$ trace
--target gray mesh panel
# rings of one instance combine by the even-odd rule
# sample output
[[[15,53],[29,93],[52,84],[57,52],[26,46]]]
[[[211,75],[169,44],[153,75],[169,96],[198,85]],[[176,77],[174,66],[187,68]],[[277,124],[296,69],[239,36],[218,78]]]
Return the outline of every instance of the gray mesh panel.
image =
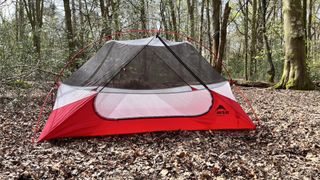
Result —
[[[144,46],[142,45],[137,46],[127,45],[114,42],[116,41],[112,41],[107,43],[91,58],[75,72],[63,83],[76,86],[100,86],[105,84],[105,82],[109,81],[123,65],[132,59]]]
[[[117,88],[134,89],[158,89],[189,85],[194,85],[199,84],[193,76],[186,69],[171,53],[165,46],[153,46],[151,42],[147,47],[146,44],[133,45],[134,42],[129,44],[119,43],[115,41],[112,41],[107,43],[91,58],[79,69],[70,76],[64,83],[77,86],[104,86]],[[184,62],[199,78],[207,84],[211,84],[225,81],[225,79],[213,69],[210,65],[197,51],[193,46],[188,43],[180,43],[176,44],[171,44],[170,47]],[[152,40],[156,41],[157,39]]]
[[[120,73],[117,74],[107,86],[108,87],[130,89],[155,89],[175,87],[188,85],[184,80],[182,76],[181,77],[169,66],[165,62],[165,61],[155,54],[152,49],[152,46],[148,46],[141,51],[129,64],[122,68]],[[193,79],[190,76],[189,79]]]

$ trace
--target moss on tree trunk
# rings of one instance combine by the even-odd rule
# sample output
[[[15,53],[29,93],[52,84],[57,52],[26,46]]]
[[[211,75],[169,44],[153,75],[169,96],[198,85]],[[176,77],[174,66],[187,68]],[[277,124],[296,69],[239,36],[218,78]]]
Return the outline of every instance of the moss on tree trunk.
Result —
[[[279,82],[275,86],[275,88],[292,89],[307,90],[314,89],[314,85],[310,79],[306,68],[305,49],[304,36],[304,32],[302,14],[302,8],[300,0],[283,0],[284,27],[285,49],[285,59],[283,73],[281,78]]]

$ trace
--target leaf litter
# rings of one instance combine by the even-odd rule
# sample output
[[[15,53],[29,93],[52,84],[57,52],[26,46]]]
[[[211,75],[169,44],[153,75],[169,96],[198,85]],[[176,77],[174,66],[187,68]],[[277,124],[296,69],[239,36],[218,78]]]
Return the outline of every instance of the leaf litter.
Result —
[[[122,135],[88,138],[60,139],[33,145],[31,141],[33,130],[40,107],[48,89],[47,85],[35,84],[32,89],[17,90],[7,87],[0,87],[0,179],[65,179],[69,178],[100,179],[106,178],[129,179],[231,179],[320,179],[320,91],[301,91],[275,90],[271,88],[260,88],[240,87],[250,100],[260,120],[260,124],[255,131],[181,131],[146,133],[130,135]],[[248,106],[240,96],[235,93],[244,110],[254,119]],[[43,126],[52,106],[48,105],[40,127]]]

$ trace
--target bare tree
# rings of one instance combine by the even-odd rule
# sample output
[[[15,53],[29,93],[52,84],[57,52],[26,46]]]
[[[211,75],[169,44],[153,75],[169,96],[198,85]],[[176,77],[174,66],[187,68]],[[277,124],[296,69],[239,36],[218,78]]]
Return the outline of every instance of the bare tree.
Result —
[[[168,31],[168,26],[165,14],[166,10],[166,0],[161,0],[160,3],[160,8],[161,22],[163,27],[165,31]],[[169,34],[167,33],[165,33],[166,38],[169,39]]]
[[[172,24],[174,32],[177,32],[178,31],[176,17],[175,8],[173,0],[169,0],[169,2],[171,13]],[[176,41],[178,41],[178,37],[176,33],[175,36],[174,35]]]
[[[120,32],[121,31],[120,22],[119,15],[120,5],[120,1],[116,0],[112,0],[112,11],[114,24],[114,28],[116,32]],[[117,39],[119,38],[117,34],[115,38]]]
[[[16,19],[17,19],[16,23],[17,31],[17,35],[16,37],[17,41],[20,41],[24,39],[25,29],[25,17],[24,4],[22,0],[17,0],[16,3]]]
[[[212,50],[212,44],[211,29],[210,13],[210,0],[206,0],[206,8],[207,24],[207,33],[208,39],[209,49]],[[212,62],[214,57],[213,57],[211,53],[210,54],[210,59],[209,61],[211,65],[214,63]]]
[[[194,12],[195,4],[195,0],[187,0],[188,12],[190,20],[190,34],[193,39],[195,36],[195,21]]]
[[[248,80],[248,32],[249,34],[248,30],[249,18],[248,16],[249,12],[248,7],[248,3],[247,3],[243,6],[245,6],[244,17],[244,25],[245,41],[244,49],[245,59],[244,71],[245,75],[245,80]]]
[[[74,36],[72,24],[72,19],[71,15],[70,2],[69,0],[63,0],[64,4],[65,19],[65,23],[67,32],[67,36],[69,51],[70,55],[74,50],[75,46],[74,40]]]
[[[220,31],[220,24],[221,10],[220,12],[221,6],[221,0],[213,0],[212,5],[213,12],[212,14],[213,34],[213,46],[214,58],[216,61],[219,51],[218,53],[219,49]]]
[[[143,30],[146,30],[147,28],[147,23],[146,12],[145,7],[146,9],[145,5],[145,1],[144,0],[140,0],[140,8],[139,6],[140,12],[140,16],[141,26]]]
[[[105,0],[100,0],[100,6],[101,14],[103,22],[103,26],[101,36],[106,36],[111,35],[112,31],[111,32],[111,27],[110,23],[111,21],[112,15],[109,15],[110,13],[109,7],[111,6],[111,0],[107,0],[105,4]]]
[[[78,17],[76,13],[77,9],[76,11],[76,5],[75,0],[71,0],[71,4],[72,18],[72,24],[74,39],[74,43],[75,47],[77,45],[76,40],[77,24],[77,19]]]
[[[252,0],[252,11],[251,28],[251,38],[250,55],[250,67],[249,65],[250,79],[254,78],[253,77],[254,71],[256,64],[255,65],[256,59],[256,52],[257,34],[257,18],[256,20],[257,12],[257,0]]]
[[[24,2],[25,8],[27,15],[28,18],[31,25],[33,38],[33,45],[35,48],[38,55],[38,58],[40,58],[41,50],[41,30],[43,23],[43,7],[44,1],[42,0],[23,0]]]
[[[80,24],[79,22],[80,27],[79,34],[79,43],[81,47],[84,46],[84,22],[83,13],[82,11],[83,7],[82,0],[78,0],[79,6],[79,18]]]
[[[313,14],[313,0],[309,0],[309,5],[308,18],[307,33],[307,50],[308,48],[307,54],[307,58],[309,58],[311,54],[311,49],[312,35],[311,28],[312,30]]]
[[[200,21],[200,25],[199,40],[199,51],[201,55],[202,52],[203,36],[203,32],[204,18],[204,14],[205,0],[202,0],[201,3],[201,10]]]
[[[228,21],[231,9],[229,5],[229,1],[228,1],[225,6],[224,10],[224,14],[223,14],[221,26],[220,33],[219,48],[218,52],[218,56],[217,61],[215,66],[216,70],[220,73],[222,72],[222,65],[224,56],[226,41],[227,33],[227,29]]]
[[[269,64],[269,70],[267,72],[269,75],[269,82],[274,82],[275,72],[274,63],[273,65],[271,49],[270,47],[266,29],[266,18],[267,8],[267,4],[266,0],[261,0],[262,15],[262,19],[263,35],[264,42],[266,54],[267,54],[267,60]]]

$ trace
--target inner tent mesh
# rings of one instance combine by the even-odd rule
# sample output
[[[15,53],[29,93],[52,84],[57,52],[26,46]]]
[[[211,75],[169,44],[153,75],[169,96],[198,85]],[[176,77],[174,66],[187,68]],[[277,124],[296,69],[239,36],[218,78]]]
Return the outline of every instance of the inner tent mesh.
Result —
[[[107,87],[129,89],[158,89],[176,87],[189,85],[185,82],[185,78],[180,72],[179,74],[178,69],[174,70],[165,62],[169,59],[165,59],[154,52],[155,49],[151,47],[146,47],[124,67],[115,75],[107,85]],[[197,81],[193,77],[189,77],[189,83]],[[176,59],[170,59],[171,61]]]
[[[112,41],[107,43],[88,61],[79,69],[68,78],[64,83],[69,85],[78,86],[102,86],[114,88],[129,89],[156,89],[169,88],[190,85],[198,85],[200,84],[192,75],[173,55],[165,46],[142,45],[126,44],[116,41]],[[211,84],[225,81],[225,79],[213,69],[209,63],[205,60],[193,46],[188,43],[182,43],[178,44],[172,45],[170,47],[182,60],[201,80],[207,84]]]

